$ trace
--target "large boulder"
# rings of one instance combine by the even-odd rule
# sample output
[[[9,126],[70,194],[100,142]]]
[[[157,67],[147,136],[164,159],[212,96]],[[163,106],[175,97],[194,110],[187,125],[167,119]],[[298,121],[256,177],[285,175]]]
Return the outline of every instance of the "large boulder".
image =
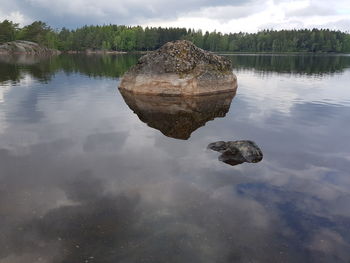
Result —
[[[140,58],[137,64],[128,71],[121,80],[120,89],[130,91],[134,93],[166,95],[197,95],[210,94],[224,92],[234,92],[237,88],[237,80],[234,74],[233,75],[231,62],[225,58],[199,48],[190,42],[183,40],[172,42],[168,42],[157,50],[149,53]]]
[[[0,46],[0,54],[33,54],[37,55],[44,54],[57,54],[61,53],[58,50],[50,49],[33,42],[21,40],[16,40],[18,41],[13,41],[5,43],[1,45]]]
[[[160,131],[166,136],[178,139],[187,140],[194,131],[216,117],[224,117],[229,110],[231,102],[235,94],[233,93],[224,93],[200,96],[181,97],[177,96],[163,96],[139,94],[135,94],[121,89],[121,93],[125,101],[132,111],[138,115],[139,119],[147,124],[147,125]]]

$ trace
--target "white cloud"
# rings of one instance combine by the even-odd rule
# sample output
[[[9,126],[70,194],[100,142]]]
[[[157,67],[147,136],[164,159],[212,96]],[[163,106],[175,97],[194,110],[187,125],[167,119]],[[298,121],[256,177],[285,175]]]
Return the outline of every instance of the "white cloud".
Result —
[[[30,23],[32,20],[24,15],[20,12],[18,11],[14,11],[8,14],[2,13],[0,8],[0,21],[2,21],[6,19],[12,21],[16,22],[17,23],[21,25],[19,26],[23,26]]]
[[[264,29],[284,29],[324,27],[328,26],[334,29],[346,30],[346,26],[350,21],[348,13],[339,14],[336,9],[343,5],[339,5],[326,9],[325,3],[315,4],[309,0],[295,1],[286,1],[278,2],[269,0],[264,2],[257,1],[248,5],[244,4],[237,6],[228,6],[203,8],[197,11],[187,13],[171,20],[153,19],[143,25],[153,26],[164,26],[187,27],[211,31],[215,30],[226,33],[233,32],[254,32]],[[318,12],[313,12],[314,8]]]
[[[6,0],[0,0],[0,19],[10,19],[23,25],[36,20],[43,20],[54,28],[64,26],[73,28],[86,24],[119,24],[153,26],[171,26],[192,28],[212,31],[216,30],[222,32],[255,32],[264,28],[282,29],[322,27],[330,27],[334,29],[347,30],[350,23],[348,2],[344,0],[337,1],[330,6],[328,1],[300,0],[296,1],[258,0],[245,1],[241,0],[230,1],[226,0],[213,1],[205,0],[201,1],[197,0],[192,1],[170,0],[166,1],[154,0],[145,1],[141,0],[120,1],[104,0],[97,1],[91,0],[59,0],[55,1],[43,0],[14,0],[10,2]]]

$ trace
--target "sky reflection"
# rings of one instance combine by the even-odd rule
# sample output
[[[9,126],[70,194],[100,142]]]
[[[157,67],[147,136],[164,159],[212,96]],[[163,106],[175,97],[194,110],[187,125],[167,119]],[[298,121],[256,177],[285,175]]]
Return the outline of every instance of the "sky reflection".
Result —
[[[57,71],[47,83],[34,79],[29,82],[18,81],[14,86],[1,83],[0,120],[0,233],[0,263],[45,262],[251,262],[347,262],[350,258],[350,187],[349,169],[350,165],[349,136],[350,122],[349,91],[346,84],[350,79],[350,71],[346,68],[342,73],[314,78],[309,76],[278,73],[263,76],[253,70],[238,71],[239,87],[225,118],[217,118],[196,129],[188,140],[179,140],[165,136],[159,131],[140,121],[137,115],[132,112],[117,89],[118,79]],[[264,160],[255,164],[244,163],[233,167],[217,161],[217,153],[206,149],[209,142],[236,140],[254,140],[264,153]]]

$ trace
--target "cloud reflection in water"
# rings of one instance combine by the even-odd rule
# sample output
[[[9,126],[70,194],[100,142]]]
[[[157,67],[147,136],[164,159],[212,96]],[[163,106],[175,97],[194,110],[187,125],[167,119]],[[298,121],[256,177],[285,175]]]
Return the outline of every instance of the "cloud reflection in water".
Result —
[[[238,93],[224,118],[217,118],[193,132],[188,140],[173,140],[150,128],[132,113],[116,90],[116,81],[100,74],[103,70],[93,73],[83,66],[79,72],[100,78],[90,78],[67,70],[67,74],[57,71],[48,82],[37,82],[24,89],[20,82],[7,90],[0,105],[3,127],[0,137],[0,263],[55,262],[141,262],[346,262],[349,258],[350,230],[350,180],[348,174],[350,165],[348,139],[350,108],[341,97],[350,76],[347,69],[340,75],[325,76],[317,83],[320,93],[311,88],[314,80],[304,76],[276,74],[262,76],[249,69],[241,74]],[[264,151],[264,161],[255,166],[246,164],[230,167],[217,161],[217,153],[204,150],[209,141],[252,138]],[[335,103],[318,103],[320,94],[329,94]],[[85,60],[75,61],[75,65],[86,64]],[[288,110],[279,106],[282,102],[288,105]],[[288,93],[279,90],[288,87]],[[90,65],[97,61],[93,57]],[[290,93],[294,96],[283,96]]]

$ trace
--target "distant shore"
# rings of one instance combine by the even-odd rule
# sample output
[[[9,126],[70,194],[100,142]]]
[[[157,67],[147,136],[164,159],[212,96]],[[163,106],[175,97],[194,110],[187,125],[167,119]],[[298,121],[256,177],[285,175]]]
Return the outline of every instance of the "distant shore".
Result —
[[[87,50],[81,51],[70,50],[66,51],[60,51],[64,54],[113,54],[145,54],[151,52],[153,51],[117,51],[109,50],[103,51],[105,50]]]
[[[220,55],[339,55],[350,55],[349,53],[324,52],[251,52],[241,51],[243,52],[237,51],[233,52],[215,51],[216,52],[210,51],[213,53]],[[118,54],[146,54],[151,52],[155,50],[141,51],[103,51],[99,50],[93,51],[87,50],[89,51],[77,51],[71,50],[69,51],[60,51],[64,54],[108,54],[106,55],[111,54],[111,55]]]
[[[310,52],[304,51],[282,52],[256,52],[236,51],[232,52],[218,51],[210,51],[213,53],[221,55],[275,55],[289,55],[294,54],[299,55],[297,54],[313,55],[311,54],[318,55],[350,55],[350,53],[325,52]],[[115,51],[111,50],[111,51],[92,50],[78,51],[72,50],[68,50],[70,51],[61,51],[62,53],[67,54],[145,54],[155,51],[153,50],[130,51]]]
[[[63,51],[63,53],[72,54],[83,54],[81,53],[86,54],[125,54],[129,52],[121,51],[114,51],[96,50],[92,50],[78,51],[70,50],[68,51]]]
[[[218,51],[213,53],[223,55],[350,55],[350,53],[346,53],[328,52],[311,52],[303,51],[305,52],[300,51],[286,52],[247,52],[243,51],[241,52],[237,51],[233,52],[222,52]]]

